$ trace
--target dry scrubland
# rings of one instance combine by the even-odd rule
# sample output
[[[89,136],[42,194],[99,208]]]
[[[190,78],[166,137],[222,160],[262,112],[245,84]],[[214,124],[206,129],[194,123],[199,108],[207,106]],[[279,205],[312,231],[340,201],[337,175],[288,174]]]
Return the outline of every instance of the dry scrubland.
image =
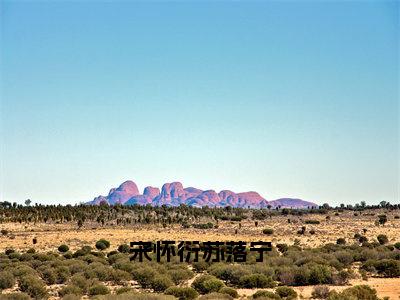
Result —
[[[111,299],[175,299],[169,293],[181,299],[231,299],[235,298],[280,299],[369,299],[385,298],[400,299],[400,248],[400,227],[399,210],[377,209],[359,211],[330,209],[321,213],[287,215],[280,211],[255,216],[254,211],[240,210],[226,213],[242,218],[217,218],[212,214],[206,213],[200,216],[176,221],[125,222],[117,221],[119,213],[102,221],[84,218],[79,227],[76,219],[57,221],[46,219],[46,223],[35,218],[30,222],[2,219],[0,241],[0,299],[61,299],[86,299],[90,298]],[[140,240],[145,241],[169,240],[182,241],[271,241],[275,247],[263,263],[256,263],[251,255],[246,264],[206,263],[202,262],[189,265],[177,262],[166,263],[130,262],[128,253],[121,245]],[[212,223],[213,227],[205,229],[193,228],[193,224],[203,224]],[[383,225],[377,224],[378,215],[387,215],[387,222]],[[377,290],[377,297],[365,287],[350,287],[365,285]],[[106,239],[105,246],[95,247],[97,240]],[[58,249],[61,244],[67,245],[69,249]],[[325,287],[338,292],[328,294]],[[387,241],[382,237],[377,241],[379,235],[387,236]],[[219,210],[218,215],[224,214],[224,210]]]

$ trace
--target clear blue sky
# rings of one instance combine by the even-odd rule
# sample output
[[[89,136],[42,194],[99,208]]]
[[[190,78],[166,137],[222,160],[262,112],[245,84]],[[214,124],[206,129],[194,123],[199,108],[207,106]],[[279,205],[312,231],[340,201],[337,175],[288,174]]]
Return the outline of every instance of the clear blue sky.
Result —
[[[267,199],[297,197],[321,203],[342,203],[399,201],[399,5],[396,1],[318,2],[174,2],[170,3],[69,1],[53,2],[1,1],[1,179],[1,200],[21,202],[28,198],[37,203],[75,203],[89,200],[128,179],[135,181],[141,190],[147,185],[160,186],[165,182],[182,181],[184,186],[241,191],[255,190]]]

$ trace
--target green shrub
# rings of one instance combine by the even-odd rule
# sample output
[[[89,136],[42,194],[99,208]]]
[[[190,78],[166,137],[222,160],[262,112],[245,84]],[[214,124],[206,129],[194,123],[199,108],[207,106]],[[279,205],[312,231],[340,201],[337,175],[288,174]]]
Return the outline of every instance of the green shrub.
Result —
[[[61,288],[58,293],[59,293],[59,296],[62,297],[66,295],[82,295],[83,293],[82,289],[80,287],[70,284],[72,285],[68,285]]]
[[[240,281],[240,278],[244,276],[245,275],[250,275],[251,273],[249,269],[244,266],[240,265],[234,265],[224,264],[220,263],[222,264],[216,264],[211,266],[208,270],[210,274],[216,276],[216,277],[229,283],[234,285],[238,285]]]
[[[58,251],[62,253],[65,253],[69,251],[69,247],[67,245],[63,244],[58,247]]]
[[[133,270],[133,278],[137,281],[138,281],[140,285],[144,288],[149,288],[153,280],[157,274],[156,270],[152,268],[147,266],[143,266]]]
[[[279,286],[281,287],[277,287],[275,291],[277,295],[278,295],[283,299],[289,300],[296,299],[297,299],[297,292],[292,288],[284,286]]]
[[[93,285],[89,288],[89,295],[93,296],[96,295],[105,295],[110,293],[109,289],[103,284],[102,283],[98,283]]]
[[[38,278],[31,275],[27,275],[20,278],[20,289],[22,292],[26,292],[28,294],[33,298],[38,299],[46,299],[48,296],[46,288],[43,282],[39,279]]]
[[[391,259],[381,259],[383,260],[379,260],[374,263],[374,266],[378,273],[379,274],[389,278],[398,277],[400,276],[400,261],[395,260]]]
[[[15,284],[15,278],[13,274],[11,272],[7,271],[3,271],[1,272],[0,273],[0,292],[3,288],[4,289],[12,288]]]
[[[115,291],[117,295],[118,295],[126,293],[130,293],[130,292],[134,291],[131,287],[125,286],[117,289],[115,290],[117,291]]]
[[[180,300],[190,300],[195,299],[197,298],[199,294],[198,293],[194,288],[188,287],[169,287],[165,292],[165,294],[174,296]]]
[[[96,242],[95,247],[99,250],[104,250],[110,247],[110,242],[104,239],[100,239],[100,240]]]
[[[331,292],[328,298],[330,300],[351,300],[355,299],[366,300],[379,300],[379,299],[376,294],[376,290],[372,288],[367,285],[357,285],[359,286],[354,286],[346,289],[340,293],[335,292]]]
[[[338,238],[336,242],[337,245],[345,245],[346,243],[346,242],[345,238]]]
[[[174,284],[172,280],[168,277],[164,275],[157,275],[157,276],[153,278],[150,284],[150,287],[156,292],[163,292],[168,288]]]
[[[330,296],[329,295],[330,290],[328,286],[315,286],[312,291],[312,298],[321,299],[326,299]]]
[[[193,277],[194,275],[195,274],[191,271],[192,270],[179,268],[179,269],[168,270],[168,275],[170,276],[172,280],[175,284],[179,284],[186,280],[187,280]]]
[[[394,245],[394,246],[396,249],[400,250],[400,242],[396,242]]]
[[[231,300],[233,299],[230,295],[226,294],[224,294],[216,292],[213,292],[208,294],[200,296],[198,299],[201,300]]]
[[[217,292],[218,290],[224,286],[224,284],[222,281],[211,275],[203,275],[198,277],[193,281],[192,286],[195,289],[201,294],[205,294],[213,292]]]
[[[269,299],[274,300],[272,299],[280,300],[281,298],[280,296],[272,292],[263,290],[260,290],[258,291],[252,295],[252,298],[254,299],[263,298],[261,299],[271,300]]]
[[[21,293],[17,292],[15,293],[1,294],[0,297],[1,300],[31,300],[31,298],[28,294],[24,293]]]
[[[249,274],[251,275],[246,275],[240,278],[239,286],[245,288],[272,288],[275,286],[275,282],[272,279],[272,278],[262,274]]]
[[[274,232],[275,231],[271,228],[267,228],[263,229],[263,234],[270,235],[272,235]]]
[[[307,224],[317,224],[315,225],[320,224],[320,221],[316,220],[315,220],[305,220],[304,223]]]
[[[55,284],[57,280],[57,274],[55,270],[52,268],[50,267],[45,269],[41,272],[41,276],[44,281],[49,285]]]
[[[279,244],[277,244],[276,247],[281,253],[286,253],[284,252],[288,251],[289,248],[287,244],[281,243]]]
[[[201,229],[210,229],[214,228],[214,224],[210,222],[206,223],[194,224],[192,225],[194,228]]]
[[[227,294],[234,298],[238,298],[239,296],[238,292],[233,288],[227,287],[222,287],[219,291],[219,293],[226,294]]]
[[[89,282],[87,278],[86,278],[81,274],[76,274],[71,277],[71,283],[74,285],[78,286],[83,292],[83,293],[87,293],[89,286]]]
[[[378,242],[382,245],[387,244],[389,240],[388,240],[387,236],[383,234],[379,234],[377,237]]]
[[[309,284],[315,285],[320,284],[327,284],[332,283],[332,274],[331,270],[328,266],[324,265],[314,265],[309,268]]]
[[[130,246],[126,244],[123,244],[118,247],[118,251],[122,253],[129,253],[130,251]]]

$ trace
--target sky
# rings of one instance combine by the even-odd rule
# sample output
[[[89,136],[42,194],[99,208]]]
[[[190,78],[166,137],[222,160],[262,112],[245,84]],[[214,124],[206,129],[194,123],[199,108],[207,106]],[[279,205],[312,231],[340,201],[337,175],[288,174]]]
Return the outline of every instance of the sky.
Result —
[[[0,6],[1,159],[0,200],[20,203],[29,198],[33,203],[62,204],[88,201],[129,179],[137,183],[140,190],[149,185],[161,187],[164,182],[180,181],[186,186],[217,190],[256,191],[268,200],[284,197],[296,197],[322,204],[359,203],[399,202],[399,2],[395,1],[313,1],[179,2],[13,1],[2,0]]]

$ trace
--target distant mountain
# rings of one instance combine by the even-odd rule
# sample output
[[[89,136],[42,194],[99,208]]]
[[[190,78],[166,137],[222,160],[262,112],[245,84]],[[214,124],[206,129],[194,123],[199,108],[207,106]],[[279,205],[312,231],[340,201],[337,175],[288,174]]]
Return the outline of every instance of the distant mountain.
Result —
[[[228,190],[223,190],[218,193],[213,190],[202,190],[192,187],[184,188],[181,182],[165,183],[162,187],[161,192],[159,188],[149,186],[144,189],[143,194],[140,194],[137,185],[132,181],[126,181],[117,188],[112,188],[109,192],[108,196],[98,196],[86,204],[94,205],[105,204],[112,205],[116,204],[133,205],[148,205],[159,206],[163,205],[172,206],[178,206],[182,204],[198,207],[206,206],[213,207],[224,207],[228,206],[246,208],[265,208],[269,207],[308,208],[317,206],[317,204],[299,199],[284,198],[268,201],[256,192],[252,191],[250,192],[238,193]]]

